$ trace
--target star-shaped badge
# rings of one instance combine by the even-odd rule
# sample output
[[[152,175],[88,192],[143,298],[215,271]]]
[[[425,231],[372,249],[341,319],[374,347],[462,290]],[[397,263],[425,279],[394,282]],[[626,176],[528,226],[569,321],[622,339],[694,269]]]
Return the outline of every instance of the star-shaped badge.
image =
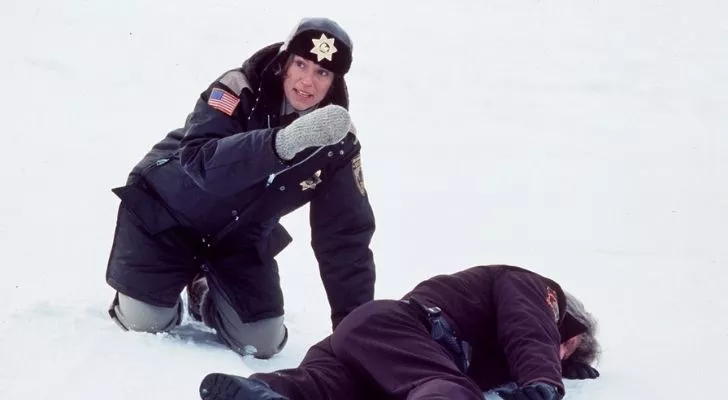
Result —
[[[335,38],[327,38],[325,34],[322,33],[321,37],[318,39],[312,39],[313,47],[310,52],[317,55],[317,63],[324,59],[331,61],[333,61],[332,56],[337,50],[334,44]]]
[[[319,169],[318,171],[316,171],[312,177],[306,180],[299,183],[301,185],[302,191],[311,190],[315,189],[317,185],[321,183],[322,179],[320,178],[321,172]]]

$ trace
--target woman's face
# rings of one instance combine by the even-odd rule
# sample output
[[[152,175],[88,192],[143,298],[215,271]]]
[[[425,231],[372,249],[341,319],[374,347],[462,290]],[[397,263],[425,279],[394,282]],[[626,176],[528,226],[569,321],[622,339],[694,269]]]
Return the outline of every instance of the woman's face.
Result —
[[[306,59],[295,54],[292,60],[286,70],[283,81],[283,87],[286,98],[291,105],[298,111],[306,110],[316,105],[322,101],[328,92],[333,82],[334,74],[312,61]]]

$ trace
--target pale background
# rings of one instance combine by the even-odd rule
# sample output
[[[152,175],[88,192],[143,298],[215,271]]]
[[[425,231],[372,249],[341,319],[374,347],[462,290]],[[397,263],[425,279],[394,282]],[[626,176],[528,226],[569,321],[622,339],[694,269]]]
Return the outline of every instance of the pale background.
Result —
[[[123,333],[105,314],[113,293],[103,280],[118,202],[110,189],[123,183],[130,168],[168,131],[181,125],[201,91],[224,70],[235,67],[260,47],[284,39],[302,16],[328,16],[343,24],[355,41],[354,64],[349,76],[352,115],[363,143],[364,174],[379,226],[373,244],[378,268],[377,297],[399,297],[423,278],[480,264],[509,263],[531,268],[560,281],[599,317],[604,351],[598,381],[568,382],[568,399],[720,399],[728,354],[727,244],[728,208],[728,7],[724,1],[573,0],[371,1],[361,4],[339,1],[253,3],[229,0],[200,1],[4,0],[0,17],[0,134],[2,138],[0,216],[0,399],[196,399],[200,378],[212,371],[246,374],[297,365],[307,348],[329,332],[328,308],[308,240],[307,208],[282,220],[296,241],[279,256],[291,337],[286,351],[268,362],[242,358],[186,325],[170,335]]]

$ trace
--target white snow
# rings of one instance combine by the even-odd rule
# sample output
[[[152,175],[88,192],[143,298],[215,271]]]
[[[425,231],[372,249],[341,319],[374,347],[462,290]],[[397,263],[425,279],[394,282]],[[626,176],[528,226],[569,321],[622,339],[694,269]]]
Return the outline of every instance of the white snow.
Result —
[[[284,39],[302,16],[326,15],[340,22],[355,40],[354,63],[349,78],[352,114],[362,142],[364,175],[379,225],[373,245],[378,269],[377,298],[398,297],[425,278],[478,264],[507,263],[528,267],[557,279],[599,317],[604,351],[597,381],[569,382],[567,399],[694,399],[722,397],[728,346],[728,185],[728,5],[722,0],[542,0],[370,1],[264,2],[168,0],[5,0],[0,13],[0,134],[2,138],[0,216],[0,399],[196,399],[200,378],[212,371],[246,374],[296,366],[309,346],[329,332],[328,307],[310,247],[306,208],[283,219],[296,241],[279,257],[291,336],[286,351],[268,362],[240,357],[215,342],[212,332],[189,322],[172,333],[160,335],[122,332],[105,314],[113,293],[103,279],[119,201],[109,190],[123,183],[130,168],[168,131],[181,125],[200,92],[223,71],[236,66],[260,47]]]

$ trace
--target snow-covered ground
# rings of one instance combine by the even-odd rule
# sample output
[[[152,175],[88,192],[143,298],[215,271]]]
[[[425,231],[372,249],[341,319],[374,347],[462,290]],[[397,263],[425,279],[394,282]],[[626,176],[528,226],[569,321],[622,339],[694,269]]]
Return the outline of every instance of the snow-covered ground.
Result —
[[[242,358],[214,342],[210,333],[187,323],[172,334],[156,335],[122,332],[105,314],[113,292],[103,281],[118,201],[109,189],[122,184],[130,167],[166,132],[182,124],[200,92],[224,70],[236,66],[261,46],[284,39],[301,16],[325,15],[340,21],[355,41],[354,64],[349,77],[352,114],[363,143],[363,169],[379,226],[373,246],[378,267],[377,297],[398,297],[424,278],[478,264],[507,263],[530,267],[561,282],[600,317],[603,348],[599,381],[568,383],[568,399],[696,399],[721,397],[728,349],[728,185],[728,5],[723,1],[578,0],[396,1],[243,2],[230,0],[197,1],[5,0],[0,13],[0,134],[2,138],[0,216],[0,399],[196,399],[199,380],[210,371],[248,373],[295,366],[309,346],[329,332],[328,308],[310,247],[306,208],[283,219],[296,241],[279,256],[291,337],[287,350],[270,361]]]

